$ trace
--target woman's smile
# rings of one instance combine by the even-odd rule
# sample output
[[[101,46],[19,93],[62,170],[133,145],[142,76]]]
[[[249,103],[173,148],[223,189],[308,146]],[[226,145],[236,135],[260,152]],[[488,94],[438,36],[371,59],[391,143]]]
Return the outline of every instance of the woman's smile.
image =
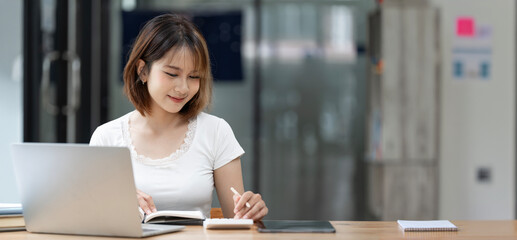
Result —
[[[185,97],[181,98],[177,97],[173,97],[169,95],[167,95],[169,98],[170,99],[174,102],[176,103],[180,103],[184,101]]]

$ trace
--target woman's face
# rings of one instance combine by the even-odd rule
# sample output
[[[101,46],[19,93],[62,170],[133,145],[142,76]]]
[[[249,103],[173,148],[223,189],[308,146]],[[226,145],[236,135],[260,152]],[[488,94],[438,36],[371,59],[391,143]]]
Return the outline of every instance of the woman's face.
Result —
[[[148,90],[152,99],[151,108],[151,112],[162,111],[170,113],[178,113],[188,101],[190,101],[199,90],[200,82],[199,73],[195,70],[194,61],[194,57],[190,50],[185,48],[171,50],[159,60],[152,63],[149,75],[144,80],[148,86]],[[143,65],[143,61],[139,64]]]

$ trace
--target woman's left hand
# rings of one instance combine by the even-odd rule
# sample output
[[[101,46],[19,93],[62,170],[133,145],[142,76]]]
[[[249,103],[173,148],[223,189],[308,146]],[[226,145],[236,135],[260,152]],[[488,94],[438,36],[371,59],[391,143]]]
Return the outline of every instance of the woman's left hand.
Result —
[[[255,194],[251,191],[248,191],[241,195],[243,196],[236,195],[238,194],[233,195],[234,205],[235,205],[234,210],[235,215],[234,218],[237,219],[252,219],[255,221],[261,220],[268,213],[268,209],[260,194]],[[249,203],[250,207],[246,207],[246,203]]]

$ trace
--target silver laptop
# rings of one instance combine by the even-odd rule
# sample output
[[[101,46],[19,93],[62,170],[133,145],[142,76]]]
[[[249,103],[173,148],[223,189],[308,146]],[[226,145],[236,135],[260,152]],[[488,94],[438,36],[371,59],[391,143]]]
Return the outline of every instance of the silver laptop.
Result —
[[[128,237],[145,237],[182,230],[185,226],[142,224],[139,213],[132,167],[129,150],[122,147],[96,147],[80,144],[26,143],[12,144],[13,162],[14,168],[23,207],[23,213],[26,225],[26,229],[30,232]]]

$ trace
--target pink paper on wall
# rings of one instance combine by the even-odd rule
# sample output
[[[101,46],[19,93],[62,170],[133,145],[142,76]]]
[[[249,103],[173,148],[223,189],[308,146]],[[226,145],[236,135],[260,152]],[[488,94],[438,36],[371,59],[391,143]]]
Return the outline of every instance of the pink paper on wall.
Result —
[[[471,17],[458,17],[456,21],[456,32],[457,36],[462,37],[473,37],[475,34],[475,22],[473,18]]]

